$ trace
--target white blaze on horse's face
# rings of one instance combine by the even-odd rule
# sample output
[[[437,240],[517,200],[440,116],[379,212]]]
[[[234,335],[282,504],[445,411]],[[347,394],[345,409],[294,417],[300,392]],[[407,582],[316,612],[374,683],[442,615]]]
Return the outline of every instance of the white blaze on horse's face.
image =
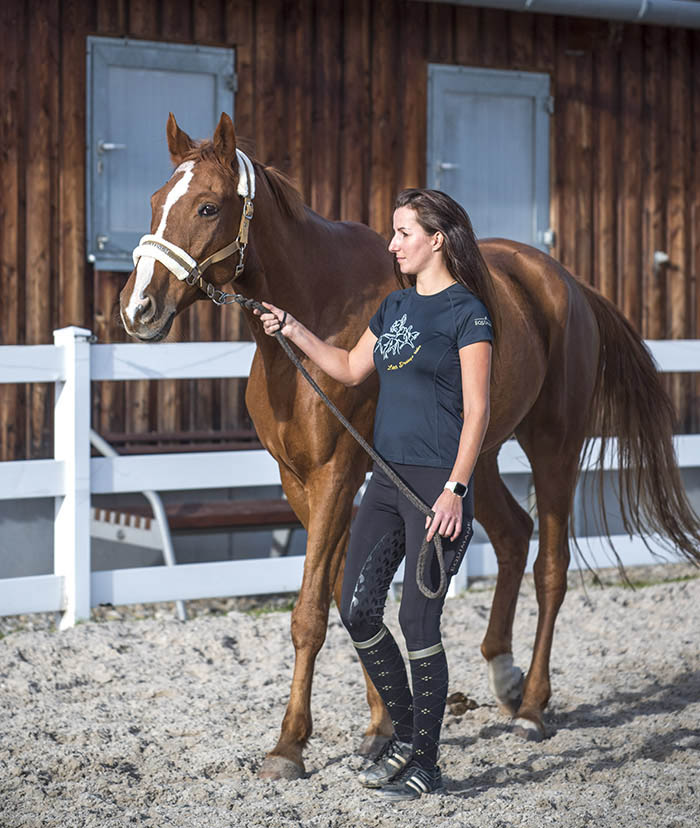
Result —
[[[154,234],[161,238],[167,238],[165,234],[169,212],[178,200],[186,194],[194,174],[195,161],[186,161],[179,165],[171,177],[171,181],[180,174],[179,178],[166,197],[160,222]],[[128,320],[133,324],[137,310],[145,297],[145,292],[152,281],[155,259],[144,255],[138,262],[134,287],[128,304],[124,312]]]

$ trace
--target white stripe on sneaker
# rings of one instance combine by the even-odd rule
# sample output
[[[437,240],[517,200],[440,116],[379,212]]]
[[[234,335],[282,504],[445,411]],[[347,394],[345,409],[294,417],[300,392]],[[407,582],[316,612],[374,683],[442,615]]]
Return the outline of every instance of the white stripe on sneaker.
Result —
[[[418,776],[409,777],[406,781],[406,785],[414,789],[419,793],[429,793],[429,788]]]

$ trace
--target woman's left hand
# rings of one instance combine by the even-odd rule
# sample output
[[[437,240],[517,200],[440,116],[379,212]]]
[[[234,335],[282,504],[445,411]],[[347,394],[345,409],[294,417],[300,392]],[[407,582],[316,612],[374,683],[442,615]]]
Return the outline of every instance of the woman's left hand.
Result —
[[[432,509],[435,514],[432,520],[426,516],[427,539],[430,543],[436,531],[442,536],[454,540],[459,536],[462,526],[463,503],[461,497],[447,490],[443,490],[433,505]]]

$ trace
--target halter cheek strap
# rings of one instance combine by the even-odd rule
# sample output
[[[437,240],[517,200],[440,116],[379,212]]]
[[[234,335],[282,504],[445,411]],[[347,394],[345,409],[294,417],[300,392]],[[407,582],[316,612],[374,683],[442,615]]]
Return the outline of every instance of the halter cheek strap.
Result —
[[[149,234],[143,236],[132,253],[135,267],[141,257],[149,257],[161,262],[177,279],[195,285],[209,266],[226,258],[239,251],[239,261],[235,270],[235,277],[239,276],[244,267],[244,255],[248,242],[249,226],[254,214],[253,201],[255,194],[255,176],[253,164],[243,152],[236,149],[239,170],[238,193],[244,200],[243,208],[237,237],[235,241],[213,254],[199,264],[183,249],[161,237]]]

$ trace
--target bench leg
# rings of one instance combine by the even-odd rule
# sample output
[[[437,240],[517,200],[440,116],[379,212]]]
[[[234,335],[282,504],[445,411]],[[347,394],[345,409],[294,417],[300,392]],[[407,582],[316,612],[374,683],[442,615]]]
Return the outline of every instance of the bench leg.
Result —
[[[269,553],[270,557],[286,557],[289,553],[291,545],[293,529],[290,528],[286,529],[277,529],[272,532],[272,541]]]

